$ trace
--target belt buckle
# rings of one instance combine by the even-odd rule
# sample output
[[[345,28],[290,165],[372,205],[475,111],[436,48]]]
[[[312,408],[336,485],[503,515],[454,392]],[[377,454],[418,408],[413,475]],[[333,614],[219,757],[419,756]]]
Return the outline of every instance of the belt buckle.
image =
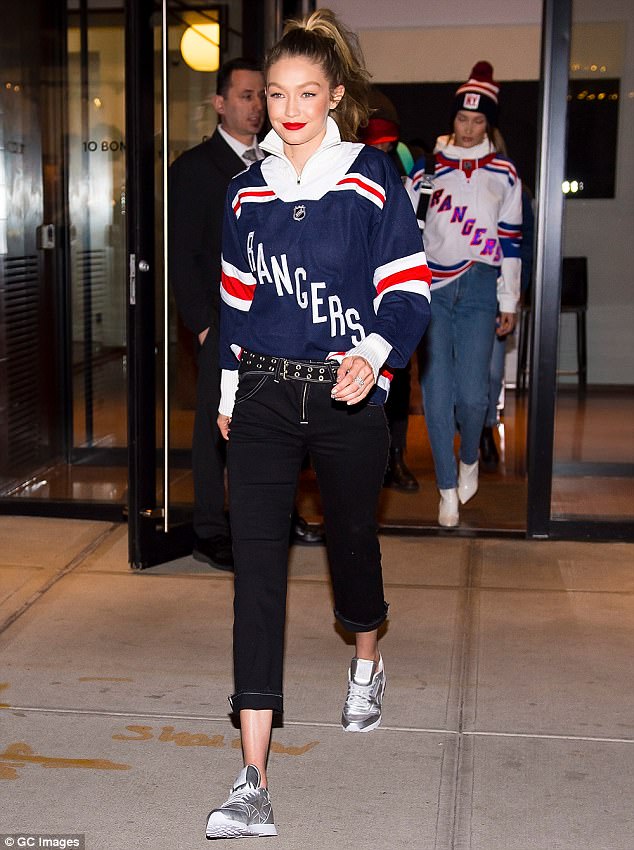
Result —
[[[283,362],[282,373],[282,377],[284,380],[288,380],[287,368],[288,366],[289,361],[287,359],[283,359],[282,364]]]

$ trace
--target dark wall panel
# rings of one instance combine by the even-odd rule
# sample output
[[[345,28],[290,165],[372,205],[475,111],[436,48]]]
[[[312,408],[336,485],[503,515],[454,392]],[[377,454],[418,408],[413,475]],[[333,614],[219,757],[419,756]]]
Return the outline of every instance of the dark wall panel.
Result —
[[[445,83],[412,83],[388,84],[376,83],[376,87],[386,94],[395,105],[401,122],[401,136],[403,141],[422,140],[428,148],[432,148],[437,137],[450,131],[449,120],[454,94],[460,82]],[[499,126],[508,148],[509,155],[516,165],[524,181],[533,191],[535,184],[538,100],[538,82],[534,81],[501,82]]]
[[[578,181],[579,190],[566,198],[614,198],[617,152],[620,81],[616,79],[574,80],[569,81],[567,128],[566,178]],[[449,117],[455,91],[459,83],[442,83],[375,84],[393,101],[400,119],[402,141],[421,141],[424,147],[431,150],[438,135],[449,133]],[[514,161],[523,180],[533,193],[535,188],[539,85],[538,81],[501,82],[499,127],[506,142],[509,156]]]

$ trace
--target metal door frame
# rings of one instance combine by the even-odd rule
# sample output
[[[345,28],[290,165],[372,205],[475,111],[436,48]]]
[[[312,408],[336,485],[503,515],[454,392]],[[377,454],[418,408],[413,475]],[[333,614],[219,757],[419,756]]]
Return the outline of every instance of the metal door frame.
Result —
[[[158,505],[156,495],[157,437],[155,421],[156,399],[156,293],[160,290],[159,269],[155,268],[156,246],[155,234],[154,61],[154,26],[156,7],[154,0],[130,0],[126,5],[126,52],[127,236],[128,273],[127,288],[128,316],[127,334],[128,352],[128,515],[129,562],[133,568],[143,568],[172,559],[191,551],[193,533],[190,521],[170,527],[166,506],[170,491],[165,487],[163,505]],[[164,435],[163,458],[163,480],[167,479],[169,435],[167,430]],[[163,38],[162,78],[165,85],[167,41]],[[166,1],[162,0],[162,32],[166,32]],[[164,400],[164,420],[168,420],[169,408]],[[163,356],[167,360],[169,347],[165,344]],[[166,362],[163,371],[167,374]]]
[[[561,189],[565,174],[567,99],[568,92],[573,0],[544,0],[542,23],[541,100],[541,125],[538,167],[534,294],[534,321],[531,344],[531,380],[529,400],[527,445],[528,463],[527,534],[529,538],[588,540],[634,540],[634,521],[570,520],[552,518],[552,488],[557,382],[557,367],[563,238],[564,195]]]

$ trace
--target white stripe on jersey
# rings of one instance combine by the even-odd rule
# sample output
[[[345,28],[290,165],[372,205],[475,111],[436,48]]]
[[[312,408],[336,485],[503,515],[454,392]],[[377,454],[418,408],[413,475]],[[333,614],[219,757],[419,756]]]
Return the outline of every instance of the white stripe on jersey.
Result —
[[[414,254],[401,258],[395,260],[376,268],[373,277],[373,284],[376,289],[382,281],[387,278],[411,268],[416,268],[420,266],[426,266],[427,263],[425,253],[421,251]]]
[[[232,201],[232,207],[237,219],[241,214],[241,208],[244,203],[265,203],[276,199],[276,194],[269,186],[256,186],[254,187],[245,187],[239,190]]]
[[[386,393],[389,393],[391,383],[390,379],[389,379],[382,374],[379,374],[378,378],[376,382],[379,388],[383,389]]]
[[[252,301],[239,298],[230,294],[221,284],[220,291],[221,300],[228,305],[243,312],[248,312],[251,307]]]
[[[415,281],[400,283],[387,288],[377,295],[373,301],[374,313],[378,313],[379,306],[384,296],[394,292],[410,292],[418,295],[422,295],[426,298],[428,302],[431,302],[430,286],[424,281],[420,280],[413,280]]]
[[[256,279],[252,272],[245,272],[229,262],[222,257],[222,272],[229,277],[237,279],[241,283],[248,286],[252,286],[256,285]]]

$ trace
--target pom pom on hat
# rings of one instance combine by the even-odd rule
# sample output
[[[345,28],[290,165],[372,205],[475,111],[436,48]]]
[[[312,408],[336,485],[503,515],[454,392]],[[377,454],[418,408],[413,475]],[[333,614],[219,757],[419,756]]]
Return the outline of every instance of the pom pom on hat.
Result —
[[[484,113],[490,125],[495,126],[497,122],[499,85],[493,79],[493,67],[488,61],[479,61],[474,66],[471,72],[469,80],[464,83],[457,89],[451,117],[453,121],[457,112],[461,110]]]

